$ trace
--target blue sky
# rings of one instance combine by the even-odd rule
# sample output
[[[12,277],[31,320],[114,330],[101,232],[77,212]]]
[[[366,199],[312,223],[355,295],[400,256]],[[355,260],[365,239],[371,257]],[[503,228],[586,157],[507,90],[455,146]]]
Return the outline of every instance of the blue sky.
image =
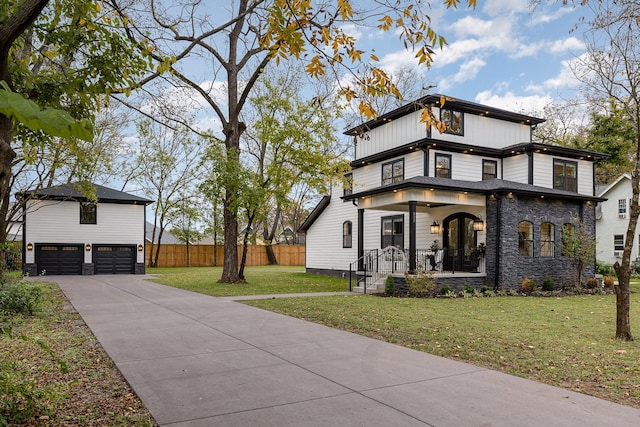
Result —
[[[547,2],[533,11],[529,7],[530,0],[479,0],[476,9],[453,9],[435,8],[428,12],[431,17],[433,28],[447,39],[448,44],[442,51],[438,50],[432,68],[422,71],[426,85],[433,84],[437,86],[430,93],[440,93],[501,108],[530,113],[538,112],[550,102],[573,97],[578,84],[571,72],[569,64],[585,52],[582,35],[585,25],[574,31],[575,25],[590,11],[584,7],[563,7],[555,2]],[[376,52],[384,68],[391,72],[399,67],[415,64],[414,53],[405,50],[397,40],[364,31],[359,37],[369,37],[376,46]],[[432,2],[433,8],[442,2]]]

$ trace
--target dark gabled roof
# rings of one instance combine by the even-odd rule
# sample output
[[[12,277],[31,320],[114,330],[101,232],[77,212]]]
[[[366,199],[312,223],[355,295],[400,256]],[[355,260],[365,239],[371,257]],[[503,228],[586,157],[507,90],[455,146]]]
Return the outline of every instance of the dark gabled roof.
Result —
[[[538,186],[499,179],[494,179],[479,181],[469,181],[455,180],[447,178],[429,177],[419,176],[402,181],[398,183],[390,184],[346,196],[342,198],[348,200],[399,190],[413,188],[432,189],[454,191],[465,191],[473,193],[489,194],[496,193],[511,193],[521,195],[526,195],[536,197],[550,197],[560,199],[594,201],[596,202],[606,200],[599,197],[585,195],[567,191],[547,188]]]
[[[16,197],[21,200],[30,199],[65,200],[82,201],[88,201],[89,199],[81,190],[82,187],[76,184],[63,184],[40,189],[26,191],[17,193]],[[90,184],[94,189],[99,203],[137,204],[142,204],[147,205],[154,202],[151,200],[130,194],[96,184]]]
[[[375,119],[369,121],[350,129],[345,132],[346,135],[357,135],[369,130],[385,124],[396,119],[420,110],[426,106],[441,105],[441,100],[444,100],[443,108],[450,108],[455,110],[472,114],[491,117],[511,122],[533,125],[542,123],[546,120],[530,116],[488,106],[455,98],[440,94],[431,94],[411,102],[397,109],[381,115]]]
[[[323,196],[323,197],[298,229],[298,232],[306,232],[330,203],[331,199],[331,196]]]

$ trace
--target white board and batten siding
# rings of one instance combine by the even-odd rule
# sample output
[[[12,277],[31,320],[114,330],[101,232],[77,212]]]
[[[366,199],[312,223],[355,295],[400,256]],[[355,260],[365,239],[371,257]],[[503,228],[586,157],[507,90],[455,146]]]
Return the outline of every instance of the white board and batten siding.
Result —
[[[500,159],[485,157],[469,154],[459,153],[455,153],[437,150],[430,150],[429,171],[429,176],[435,176],[436,162],[436,154],[444,154],[451,155],[451,178],[456,180],[475,181],[482,181],[482,170],[483,160],[487,160],[496,161],[498,166],[497,171],[499,179],[501,176]]]
[[[427,128],[425,124],[420,122],[420,117],[419,112],[410,114],[401,117],[388,123],[365,132],[364,138],[357,138],[356,158],[355,160],[389,150],[399,146],[423,139],[427,136]]]
[[[30,200],[27,206],[27,213],[28,221],[25,233],[26,242],[38,243],[91,244],[106,244],[135,245],[144,244],[145,205],[101,203],[97,204],[97,224],[80,224],[80,211],[79,202],[65,201]],[[34,263],[35,251],[27,251],[25,263]],[[136,261],[143,264],[143,252],[138,252]],[[91,252],[85,252],[85,262],[91,263]]]
[[[567,160],[573,162],[577,162],[577,167],[578,193],[590,196],[594,195],[593,192],[593,181],[595,177],[593,175],[593,162],[585,160],[579,160],[557,156],[553,156],[544,154],[534,153],[534,169],[533,174],[534,180],[533,184],[539,186],[547,188],[553,188],[553,163],[554,159]]]

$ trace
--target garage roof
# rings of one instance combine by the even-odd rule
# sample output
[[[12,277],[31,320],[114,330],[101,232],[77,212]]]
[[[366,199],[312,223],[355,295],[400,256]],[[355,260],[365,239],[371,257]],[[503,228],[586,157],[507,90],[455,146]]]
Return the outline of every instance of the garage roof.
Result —
[[[61,200],[87,201],[91,199],[85,194],[92,186],[95,191],[98,202],[105,203],[136,204],[142,204],[147,205],[154,202],[148,199],[106,187],[95,184],[89,184],[89,188],[80,184],[71,184],[63,184],[45,188],[20,192],[16,195],[18,199],[22,200],[31,198],[38,199]]]

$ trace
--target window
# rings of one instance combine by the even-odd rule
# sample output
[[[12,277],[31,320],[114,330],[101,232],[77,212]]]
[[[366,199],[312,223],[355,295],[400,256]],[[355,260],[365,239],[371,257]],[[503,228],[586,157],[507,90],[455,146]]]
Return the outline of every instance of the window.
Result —
[[[435,158],[435,176],[441,178],[451,178],[451,155],[446,154],[436,153]]]
[[[549,222],[541,223],[541,231],[540,229],[541,238],[540,257],[551,257],[555,256],[555,225]]]
[[[618,202],[618,214],[619,218],[626,218],[627,210],[627,200],[625,199],[619,199]]]
[[[382,165],[382,185],[383,185],[404,181],[404,159],[399,159]]]
[[[446,133],[457,135],[464,135],[464,117],[463,113],[458,111],[454,111],[449,109],[442,108],[440,111],[440,121],[446,125],[447,127]]]
[[[614,251],[623,251],[624,249],[624,235],[614,235]]]
[[[553,187],[554,189],[577,192],[577,162],[568,161],[566,160],[554,159],[553,174]]]
[[[385,248],[389,246],[393,246],[401,250],[404,248],[404,215],[397,215],[399,216],[382,217],[381,220],[382,231],[381,236],[381,248]]]
[[[519,250],[519,256],[526,256],[530,257],[533,256],[533,224],[528,221],[520,221],[518,228]]]
[[[97,224],[97,204],[90,202],[81,202],[80,205],[80,224]]]
[[[353,178],[352,173],[349,173],[344,175],[344,181],[343,186],[344,184],[343,192],[343,196],[348,196],[352,194],[353,192]]]
[[[497,178],[497,161],[489,160],[483,160],[483,174],[482,178],[483,180],[487,180]]]
[[[343,248],[352,248],[352,222],[350,221],[345,221],[343,224]]]

